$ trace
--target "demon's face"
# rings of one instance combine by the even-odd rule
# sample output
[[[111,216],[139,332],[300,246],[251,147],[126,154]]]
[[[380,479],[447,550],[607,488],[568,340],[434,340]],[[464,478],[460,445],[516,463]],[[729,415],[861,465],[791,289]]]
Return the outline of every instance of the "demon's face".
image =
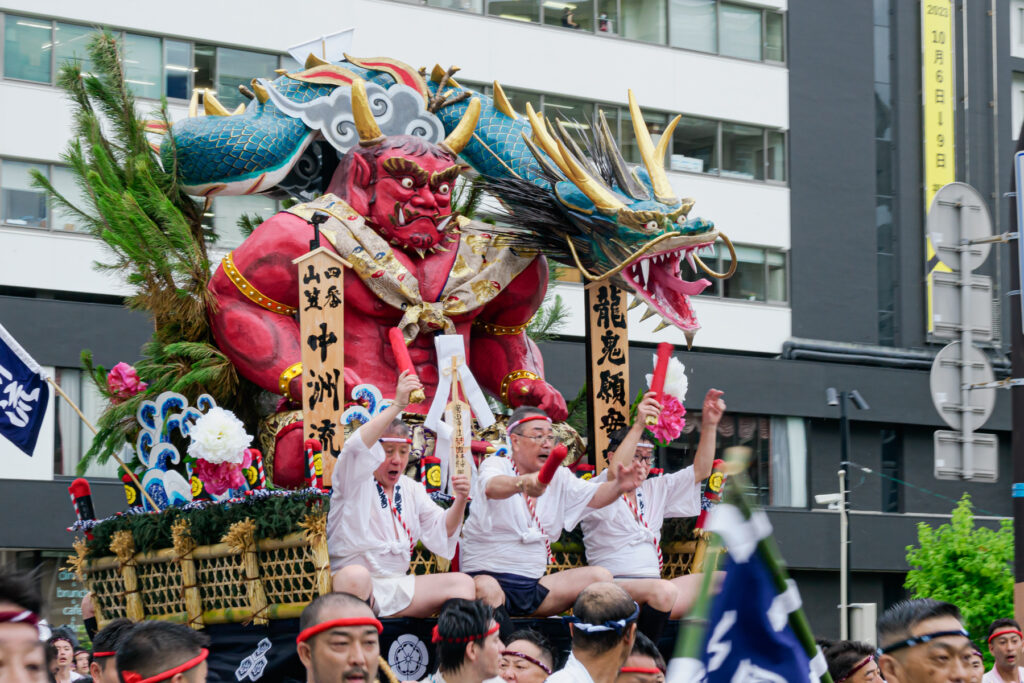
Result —
[[[365,217],[369,225],[393,245],[408,251],[424,252],[440,245],[451,222],[451,197],[455,182],[462,169],[454,156],[438,146],[408,136],[393,136],[377,147],[352,152],[345,180],[349,203]]]

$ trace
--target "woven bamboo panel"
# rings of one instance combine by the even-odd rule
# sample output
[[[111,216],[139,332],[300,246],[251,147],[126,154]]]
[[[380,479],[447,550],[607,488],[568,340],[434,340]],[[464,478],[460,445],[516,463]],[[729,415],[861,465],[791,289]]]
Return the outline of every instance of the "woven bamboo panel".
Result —
[[[94,596],[94,602],[104,622],[127,617],[126,604],[123,598],[124,592],[124,582],[116,565],[112,565],[105,568],[97,568],[88,572],[88,584]]]
[[[184,614],[183,585],[180,566],[176,563],[161,562],[139,563],[136,568],[145,611],[147,617],[157,618],[173,616],[179,616]]]
[[[195,558],[197,581],[203,610],[236,609],[240,610],[248,607],[248,598],[246,590],[245,575],[241,555],[231,555],[202,558]]]
[[[292,546],[268,550],[263,550],[257,554],[260,567],[260,575],[269,604],[285,604],[308,603],[318,594],[315,578],[315,566],[310,557],[308,548],[304,546]]]

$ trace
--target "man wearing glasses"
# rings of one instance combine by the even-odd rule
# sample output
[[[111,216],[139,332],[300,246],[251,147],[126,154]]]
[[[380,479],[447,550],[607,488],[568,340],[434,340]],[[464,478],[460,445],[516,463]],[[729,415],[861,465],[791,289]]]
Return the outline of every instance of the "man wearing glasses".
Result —
[[[970,679],[969,660],[975,649],[963,625],[959,609],[952,604],[929,599],[901,601],[887,610],[878,621],[879,655],[878,665],[887,683],[967,683]]]
[[[618,468],[617,477],[600,485],[577,479],[567,468],[559,467],[550,483],[545,485],[539,481],[538,474],[555,444],[551,421],[542,409],[522,405],[512,413],[508,429],[511,457],[489,457],[482,464],[474,481],[469,520],[464,524],[460,556],[460,570],[477,578],[478,591],[488,604],[505,609],[511,616],[548,616],[562,612],[574,603],[581,590],[592,583],[611,580],[610,572],[598,566],[575,568],[544,575],[552,558],[550,544],[558,539],[563,529],[573,529],[588,510],[610,504],[635,486],[639,466],[633,463]],[[488,575],[496,579],[502,590],[491,592],[480,578]],[[505,617],[498,609],[499,624]]]
[[[663,519],[696,516],[700,513],[700,483],[711,474],[716,447],[717,428],[726,408],[721,391],[711,388],[705,396],[701,417],[701,434],[693,465],[668,475],[647,479],[655,455],[654,446],[645,435],[646,418],[657,418],[661,408],[654,392],[647,393],[639,404],[635,421],[630,429],[611,438],[609,462],[613,465],[593,480],[599,482],[616,478],[615,466],[633,461],[639,469],[634,490],[624,494],[613,504],[590,513],[582,521],[588,564],[602,566],[611,571],[616,581],[642,606],[638,624],[638,630],[656,643],[669,618],[678,619],[688,612],[699,592],[702,579],[699,573],[677,577],[671,581],[662,579],[661,530]]]

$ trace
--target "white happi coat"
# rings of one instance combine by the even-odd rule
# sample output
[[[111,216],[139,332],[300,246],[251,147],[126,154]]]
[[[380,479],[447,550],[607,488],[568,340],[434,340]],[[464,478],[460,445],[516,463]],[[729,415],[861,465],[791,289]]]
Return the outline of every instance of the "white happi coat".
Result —
[[[531,516],[523,494],[518,493],[506,499],[488,499],[484,493],[489,480],[498,475],[517,476],[508,457],[492,456],[483,462],[475,479],[469,518],[465,523],[460,554],[460,569],[465,572],[486,571],[496,573],[508,573],[538,579],[544,575],[548,562],[545,536]],[[566,467],[559,467],[544,493],[535,499],[537,516],[549,542],[557,541],[563,529],[572,529],[579,523],[598,487],[575,477]]]
[[[647,525],[638,520],[622,496],[608,506],[590,511],[582,520],[587,563],[606,568],[616,577],[661,578],[655,544],[660,543],[662,525],[665,518],[697,516],[700,512],[700,483],[695,480],[692,466],[674,473],[647,479],[636,490],[637,504]],[[607,470],[591,480],[599,483],[607,479]]]
[[[378,488],[373,473],[386,457],[380,442],[367,449],[357,429],[346,441],[334,469],[332,480],[333,488],[327,526],[331,571],[335,572],[347,565],[358,564],[367,568],[374,577],[402,576],[408,572],[410,559],[410,538],[404,527],[394,519],[386,498]],[[414,540],[419,540],[436,555],[451,559],[454,555],[459,535],[458,530],[449,538],[446,528],[446,511],[432,501],[421,483],[402,475],[394,488],[393,501]]]

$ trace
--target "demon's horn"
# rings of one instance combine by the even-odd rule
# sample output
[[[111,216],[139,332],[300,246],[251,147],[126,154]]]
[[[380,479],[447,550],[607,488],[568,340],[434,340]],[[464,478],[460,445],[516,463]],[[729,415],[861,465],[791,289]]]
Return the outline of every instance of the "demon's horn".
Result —
[[[365,147],[377,145],[383,141],[384,137],[374,117],[369,105],[365,87],[365,82],[358,78],[353,81],[351,91],[352,109],[360,144]]]
[[[481,109],[481,104],[479,98],[472,98],[465,113],[456,128],[447,136],[441,145],[456,155],[460,153],[470,141],[478,121]]]

